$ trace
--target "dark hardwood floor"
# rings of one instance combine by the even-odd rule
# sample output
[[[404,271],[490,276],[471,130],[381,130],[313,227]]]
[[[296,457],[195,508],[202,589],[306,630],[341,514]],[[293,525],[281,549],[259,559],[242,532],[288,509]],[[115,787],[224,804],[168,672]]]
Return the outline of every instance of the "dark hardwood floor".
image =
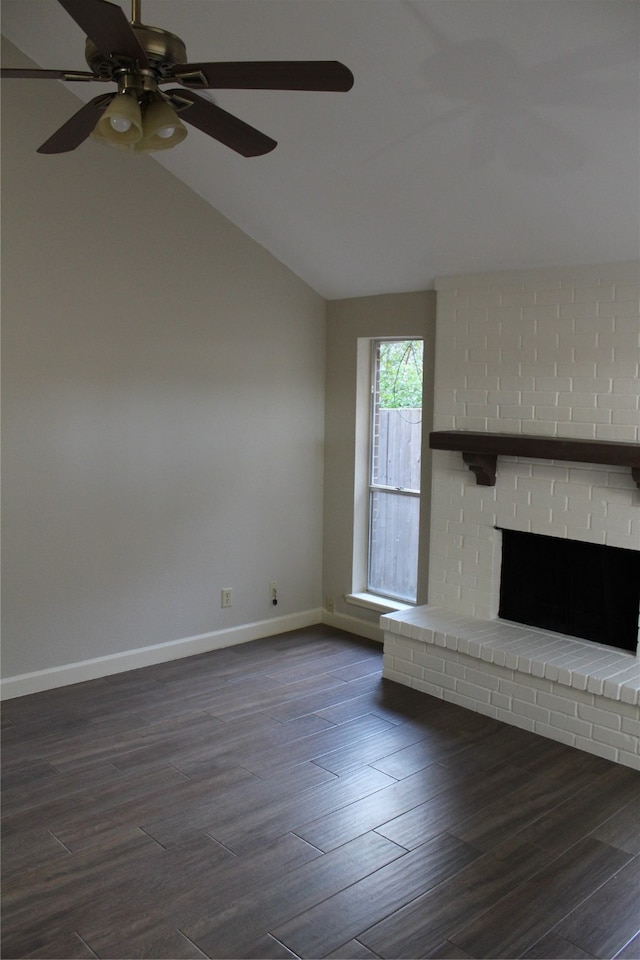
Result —
[[[321,626],[10,701],[3,704],[3,957],[78,958],[490,958],[640,958],[640,773],[382,680],[380,646]]]

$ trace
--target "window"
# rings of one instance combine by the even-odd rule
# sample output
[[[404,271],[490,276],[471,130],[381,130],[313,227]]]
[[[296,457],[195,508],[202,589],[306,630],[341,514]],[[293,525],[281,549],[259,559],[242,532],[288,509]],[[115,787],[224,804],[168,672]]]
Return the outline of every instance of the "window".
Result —
[[[415,603],[417,594],[421,457],[423,362],[423,341],[419,339],[372,340],[371,412],[369,436],[369,507],[367,585],[368,592],[405,603]]]

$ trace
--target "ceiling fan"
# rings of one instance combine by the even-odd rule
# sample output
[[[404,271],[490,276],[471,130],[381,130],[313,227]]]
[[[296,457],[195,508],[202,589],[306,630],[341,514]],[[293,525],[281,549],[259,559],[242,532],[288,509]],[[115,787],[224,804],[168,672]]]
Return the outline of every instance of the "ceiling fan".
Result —
[[[338,61],[261,61],[188,63],[184,42],[171,32],[141,23],[141,0],[132,0],[132,14],[130,23],[120,6],[107,0],[57,0],[86,34],[85,59],[91,71],[0,68],[1,78],[30,78],[110,82],[117,84],[117,91],[99,95],[83,106],[38,149],[39,153],[50,154],[72,151],[90,136],[123,149],[143,152],[173,147],[187,135],[182,119],[245,157],[261,155],[274,149],[278,142],[193,91],[212,89],[243,89],[348,91],[355,81],[350,70]],[[160,90],[161,85],[178,82],[179,88]]]

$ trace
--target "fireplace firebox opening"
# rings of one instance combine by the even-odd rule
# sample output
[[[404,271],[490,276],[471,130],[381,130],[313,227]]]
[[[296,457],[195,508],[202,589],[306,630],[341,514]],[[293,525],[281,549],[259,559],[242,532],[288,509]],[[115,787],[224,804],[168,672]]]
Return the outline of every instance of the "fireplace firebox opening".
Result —
[[[640,602],[640,551],[506,529],[502,529],[502,559],[499,610],[501,618],[636,652],[638,644],[638,625]]]

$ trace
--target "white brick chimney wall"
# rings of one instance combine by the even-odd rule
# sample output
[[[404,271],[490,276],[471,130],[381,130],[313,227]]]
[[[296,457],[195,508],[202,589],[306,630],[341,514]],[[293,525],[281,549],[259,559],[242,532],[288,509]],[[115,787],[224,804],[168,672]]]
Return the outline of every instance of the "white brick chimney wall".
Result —
[[[617,651],[526,628],[539,646],[520,645],[522,665],[536,662],[536,684],[530,681],[526,697],[514,700],[514,683],[526,683],[527,669],[505,677],[506,661],[493,655],[494,644],[475,651],[491,681],[475,699],[462,673],[472,671],[477,681],[478,661],[453,668],[450,663],[443,684],[434,683],[439,666],[420,667],[420,657],[435,655],[430,642],[468,658],[471,623],[487,638],[498,611],[501,541],[500,527],[640,550],[640,495],[629,468],[498,456],[496,486],[479,486],[458,452],[433,451],[429,606],[382,619],[385,630],[385,675],[451,700],[466,698],[464,705],[626,763],[637,754],[639,663],[631,654],[619,654],[621,686],[610,682],[603,703],[589,698],[604,697],[604,683],[589,682],[583,647],[593,651],[594,675]],[[631,442],[640,443],[640,263],[626,263],[447,278],[438,281],[434,430],[467,430]],[[559,683],[556,668],[541,666],[540,641],[551,642],[557,659],[570,652],[580,658],[580,673],[564,669],[569,681],[560,691],[565,720],[554,728],[550,715],[562,713],[538,702],[540,696],[556,695],[549,685]],[[597,717],[618,710],[610,728],[625,738],[594,740],[585,716]],[[402,638],[404,657],[391,650],[404,618],[414,635],[425,633],[414,648],[407,648],[406,627]],[[465,630],[433,630],[430,621],[435,609],[448,622],[462,617]],[[576,692],[568,715],[566,703],[567,689]],[[515,628],[514,640],[522,641],[523,627]]]

